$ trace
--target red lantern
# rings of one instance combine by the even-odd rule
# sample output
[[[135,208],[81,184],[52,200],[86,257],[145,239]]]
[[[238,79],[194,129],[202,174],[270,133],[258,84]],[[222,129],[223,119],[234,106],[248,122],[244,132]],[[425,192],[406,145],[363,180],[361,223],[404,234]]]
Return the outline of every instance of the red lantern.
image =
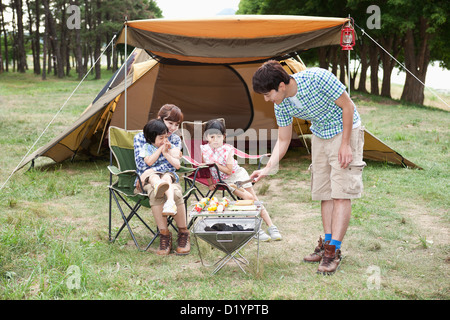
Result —
[[[341,31],[341,35],[340,44],[342,48],[342,50],[354,50],[352,49],[355,44],[355,33],[352,24],[353,19],[351,19],[348,23],[348,25],[342,27]]]

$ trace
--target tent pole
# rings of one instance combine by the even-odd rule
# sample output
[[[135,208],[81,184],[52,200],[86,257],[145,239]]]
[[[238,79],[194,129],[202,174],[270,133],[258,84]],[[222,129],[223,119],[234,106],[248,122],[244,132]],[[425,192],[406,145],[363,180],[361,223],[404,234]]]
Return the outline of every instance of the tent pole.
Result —
[[[124,89],[125,94],[124,99],[125,99],[124,106],[125,106],[124,113],[125,111],[124,120],[124,129],[127,130],[127,58],[128,60],[127,53],[127,17],[125,17],[125,54],[124,73],[124,79],[125,91]]]
[[[350,98],[351,84],[351,80],[350,75],[351,77],[350,70],[350,51],[352,50],[348,50],[348,94]],[[350,13],[348,17],[350,20]]]
[[[351,80],[350,75],[351,77],[350,70],[350,50],[348,50],[348,94],[350,98],[351,82]]]

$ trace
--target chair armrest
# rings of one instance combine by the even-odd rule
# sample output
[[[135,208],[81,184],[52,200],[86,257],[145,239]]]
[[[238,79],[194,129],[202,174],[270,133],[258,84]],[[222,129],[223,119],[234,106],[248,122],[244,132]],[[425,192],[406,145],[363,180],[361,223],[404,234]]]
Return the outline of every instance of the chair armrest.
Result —
[[[261,165],[262,159],[266,157],[269,158],[270,158],[271,154],[269,153],[261,155],[259,159],[258,160],[258,170],[261,169]]]
[[[114,175],[118,176],[119,175],[131,175],[138,176],[137,172],[134,170],[119,171],[121,170],[115,166],[111,165],[109,167],[108,165],[108,170]]]
[[[181,167],[175,172],[182,174],[188,174],[193,172],[196,171],[196,168],[191,168],[183,166],[179,166]]]
[[[107,167],[109,169],[111,178],[110,179],[111,186],[112,184],[112,177],[113,175],[117,177],[118,178],[116,182],[114,183],[120,188],[127,188],[131,189],[134,188],[136,177],[140,177],[139,176],[135,170],[130,170],[120,171],[120,169],[113,165],[111,165]],[[137,180],[140,184],[142,190],[142,185],[140,179]]]

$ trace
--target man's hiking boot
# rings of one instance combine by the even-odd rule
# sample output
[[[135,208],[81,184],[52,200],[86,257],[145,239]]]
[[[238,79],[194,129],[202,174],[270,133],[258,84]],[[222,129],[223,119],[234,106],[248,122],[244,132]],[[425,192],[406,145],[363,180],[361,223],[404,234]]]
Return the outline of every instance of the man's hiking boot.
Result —
[[[169,255],[170,252],[172,247],[172,236],[171,232],[167,229],[163,229],[165,230],[160,230],[160,243],[159,248],[156,252],[156,254],[161,255]]]
[[[313,253],[303,258],[305,259],[302,259],[306,262],[311,263],[316,263],[321,261],[322,259],[323,254],[324,250],[324,242],[321,236],[319,236],[319,239],[318,244],[315,249]]]
[[[177,244],[178,244],[177,248],[175,252],[176,255],[186,255],[190,253],[190,234],[188,230],[181,230],[181,228],[178,234]]]
[[[337,251],[335,245],[330,245],[326,243],[324,245],[324,251],[322,260],[318,268],[317,273],[319,273],[325,275],[329,275],[333,274],[338,270],[341,260],[341,252],[338,248]]]

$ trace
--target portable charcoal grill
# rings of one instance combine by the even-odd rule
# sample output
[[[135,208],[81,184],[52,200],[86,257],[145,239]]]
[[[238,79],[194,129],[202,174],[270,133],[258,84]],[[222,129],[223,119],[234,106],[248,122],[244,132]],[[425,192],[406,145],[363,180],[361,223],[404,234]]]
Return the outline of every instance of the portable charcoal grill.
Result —
[[[192,231],[199,250],[199,254],[202,264],[205,266],[198,243],[197,238],[201,239],[209,244],[225,253],[225,255],[214,264],[215,268],[212,273],[213,275],[217,272],[232,259],[245,274],[246,272],[243,267],[249,264],[248,260],[240,252],[256,235],[257,247],[257,270],[259,267],[259,230],[261,226],[261,219],[259,215],[261,208],[259,204],[258,210],[250,212],[225,212],[222,214],[190,214],[202,218],[196,222]]]

